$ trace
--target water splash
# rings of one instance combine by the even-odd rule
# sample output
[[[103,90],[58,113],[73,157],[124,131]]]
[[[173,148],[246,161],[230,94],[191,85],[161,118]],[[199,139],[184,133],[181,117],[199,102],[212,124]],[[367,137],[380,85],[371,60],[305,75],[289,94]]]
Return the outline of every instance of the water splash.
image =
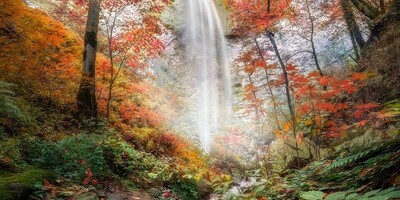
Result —
[[[232,113],[232,87],[226,43],[221,21],[218,14],[216,6],[212,0],[187,0],[185,15],[185,24],[184,41],[186,49],[186,58],[187,65],[193,69],[193,78],[196,94],[196,118],[200,141],[203,149],[209,153],[213,134],[217,133],[225,124],[229,123]]]

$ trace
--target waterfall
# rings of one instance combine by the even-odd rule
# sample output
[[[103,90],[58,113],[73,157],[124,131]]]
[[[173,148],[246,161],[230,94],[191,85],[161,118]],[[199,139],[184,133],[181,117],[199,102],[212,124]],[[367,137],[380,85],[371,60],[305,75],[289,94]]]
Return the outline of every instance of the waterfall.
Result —
[[[227,43],[225,39],[221,21],[218,14],[216,6],[212,0],[187,0],[184,18],[185,22],[184,36],[186,65],[192,69],[192,77],[196,98],[195,118],[197,122],[198,135],[203,149],[209,153],[212,141],[212,136],[223,128],[223,126],[229,123],[232,113],[232,88],[230,71],[227,50]]]

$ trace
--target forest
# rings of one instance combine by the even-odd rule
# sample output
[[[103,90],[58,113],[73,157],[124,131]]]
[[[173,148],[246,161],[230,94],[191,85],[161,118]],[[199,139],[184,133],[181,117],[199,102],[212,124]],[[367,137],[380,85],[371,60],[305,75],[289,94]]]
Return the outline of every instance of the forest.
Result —
[[[378,200],[400,199],[400,0],[0,0],[0,200],[152,200]]]

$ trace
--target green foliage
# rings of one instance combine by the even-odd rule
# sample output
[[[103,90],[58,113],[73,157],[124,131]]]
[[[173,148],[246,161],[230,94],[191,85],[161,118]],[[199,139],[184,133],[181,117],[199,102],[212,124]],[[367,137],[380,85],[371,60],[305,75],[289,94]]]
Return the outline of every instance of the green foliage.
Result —
[[[394,152],[400,148],[399,144],[398,146],[399,139],[395,139],[391,141],[374,142],[357,150],[352,150],[354,151],[347,152],[343,158],[338,158],[329,165],[322,170],[322,173],[327,173],[335,169],[342,167],[348,166],[355,163],[365,161],[364,163],[371,165],[375,164],[378,160],[387,158],[381,155],[385,153],[390,153]]]
[[[212,181],[212,188],[214,189],[214,193],[221,194],[223,194],[227,192],[235,182],[234,180],[230,179],[231,178],[224,176],[220,176],[222,177],[218,177]]]
[[[228,192],[225,197],[226,200],[235,200],[250,199],[246,196],[248,195],[241,194],[237,194],[232,192]]]
[[[19,149],[19,141],[15,139],[7,139],[3,140],[0,140],[0,167],[9,169],[13,169],[17,168],[20,163],[21,165],[21,155]]]
[[[0,116],[5,116],[9,118],[12,118],[22,120],[26,117],[24,115],[15,103],[15,99],[13,96],[14,94],[15,93],[8,89],[13,86],[15,85],[4,82],[0,81]]]
[[[200,197],[197,191],[198,186],[197,181],[193,178],[184,178],[182,179],[178,179],[173,183],[172,188],[174,193],[178,194],[181,199],[186,200],[193,200],[200,199]]]
[[[399,116],[400,114],[400,99],[396,99],[398,100],[391,101],[384,104],[384,112],[385,112],[391,116]]]
[[[311,191],[307,192],[304,192],[300,193],[300,197],[303,199],[308,200],[322,200],[324,195],[324,193],[320,191]]]
[[[337,192],[332,193],[326,196],[325,200],[387,200],[391,199],[400,198],[400,189],[395,187],[391,187],[383,190],[379,189],[378,189],[370,191],[364,194],[359,194],[351,191],[347,192],[343,191]],[[320,191],[309,191],[307,192],[302,192],[300,195],[301,198],[307,200],[322,200],[325,195],[326,194]]]
[[[106,170],[106,163],[103,154],[103,149],[101,149],[98,143],[98,135],[90,135],[80,134],[82,135],[73,136],[59,142],[55,142],[39,140],[35,140],[25,141],[24,150],[27,156],[28,162],[39,167],[53,170],[57,175],[65,177],[75,181],[81,181],[85,176],[85,170],[90,169],[95,176],[101,176],[105,174]]]
[[[374,150],[372,149],[368,149],[364,151],[342,158],[340,158],[334,161],[333,162],[332,164],[324,169],[323,173],[326,173],[334,169],[345,166],[362,158],[363,158],[369,154]]]
[[[344,199],[346,195],[346,192],[340,191],[342,192],[337,192],[329,194],[326,198],[326,200],[335,200]]]
[[[161,183],[172,183],[179,177],[178,169],[174,167],[172,158],[162,157],[156,157],[151,154],[136,150],[133,146],[125,141],[114,132],[106,128],[95,131],[99,134],[87,134],[83,133],[73,136],[66,137],[58,141],[52,141],[35,138],[15,139],[0,140],[0,165],[3,167],[14,168],[24,162],[34,166],[52,171],[58,176],[64,177],[75,183],[80,183],[86,176],[86,170],[90,170],[96,178],[100,179],[107,176],[119,177],[127,182],[129,186],[136,185],[147,187],[154,182]],[[188,189],[185,185],[176,188]]]
[[[318,184],[311,182],[312,187],[317,187],[321,189],[328,189],[345,190],[351,188],[360,188],[366,185],[373,189],[377,189],[381,187],[382,184],[387,184],[386,180],[394,178],[397,176],[397,167],[400,163],[399,155],[400,151],[400,146],[397,139],[390,141],[384,141],[379,143],[375,143],[355,151],[346,152],[345,156],[334,161],[329,166],[325,164],[329,162],[324,162],[321,166],[312,171],[311,168],[307,169],[311,173],[302,180],[305,181],[317,181]]]
[[[399,188],[394,188],[398,183],[398,167],[400,164],[400,145],[399,138],[376,141],[367,146],[351,148],[343,148],[330,154],[330,156],[318,162],[314,162],[300,170],[291,170],[285,171],[285,177],[280,180],[269,176],[274,184],[268,185],[255,197],[267,197],[267,199],[326,199],[330,200],[341,199],[385,199],[398,198]],[[251,193],[256,194],[255,188]],[[336,157],[340,157],[333,160]]]
[[[46,188],[44,186],[43,182],[36,182],[34,185],[34,192],[30,195],[32,198],[33,199],[37,198],[38,199],[44,199],[46,195]]]
[[[173,170],[169,166],[168,160],[158,158],[151,154],[140,151],[135,150],[132,145],[128,144],[127,142],[116,136],[112,136],[103,141],[102,146],[104,153],[106,161],[111,169],[114,173],[123,177],[129,177],[133,175],[135,177],[140,177],[142,182],[144,178],[145,181],[151,182],[157,180],[169,181],[174,174]]]

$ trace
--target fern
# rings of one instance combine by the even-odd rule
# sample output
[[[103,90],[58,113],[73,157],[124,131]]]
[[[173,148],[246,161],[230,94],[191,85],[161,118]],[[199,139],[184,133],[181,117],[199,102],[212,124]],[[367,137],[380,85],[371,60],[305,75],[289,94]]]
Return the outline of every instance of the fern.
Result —
[[[325,173],[328,172],[334,169],[345,166],[358,160],[362,158],[363,158],[371,153],[374,149],[367,149],[367,150],[359,152],[355,154],[333,161],[333,163],[332,163],[321,172]]]
[[[23,120],[25,119],[25,117],[19,108],[14,102],[15,102],[14,94],[15,93],[8,89],[11,87],[15,85],[8,83],[0,81],[0,116],[5,116],[8,118]]]
[[[386,189],[382,190],[381,189],[373,190],[364,194],[360,194],[352,192],[342,192],[344,191],[332,193],[326,196],[325,200],[383,200],[396,199],[400,198],[400,192],[399,188],[395,187],[391,187]],[[316,191],[311,191],[307,193],[315,192]]]
[[[376,156],[378,152],[380,154],[388,153],[385,151],[389,150],[389,152],[397,151],[397,149],[399,149],[398,143],[399,141],[400,140],[396,139],[390,142],[377,143],[373,143],[369,146],[365,147],[357,152],[342,158],[339,158],[335,160],[328,166],[323,170],[322,169],[322,173],[326,173],[331,171],[337,168],[340,168],[346,166],[350,164],[358,161],[365,158],[369,158],[369,156]],[[370,164],[374,162],[373,160],[369,161],[366,161],[365,164]],[[380,157],[375,160],[383,159],[382,154]]]
[[[394,116],[392,117],[399,116],[400,114],[400,99],[396,99],[398,100],[395,100],[388,102],[384,104],[384,111],[390,116]]]

